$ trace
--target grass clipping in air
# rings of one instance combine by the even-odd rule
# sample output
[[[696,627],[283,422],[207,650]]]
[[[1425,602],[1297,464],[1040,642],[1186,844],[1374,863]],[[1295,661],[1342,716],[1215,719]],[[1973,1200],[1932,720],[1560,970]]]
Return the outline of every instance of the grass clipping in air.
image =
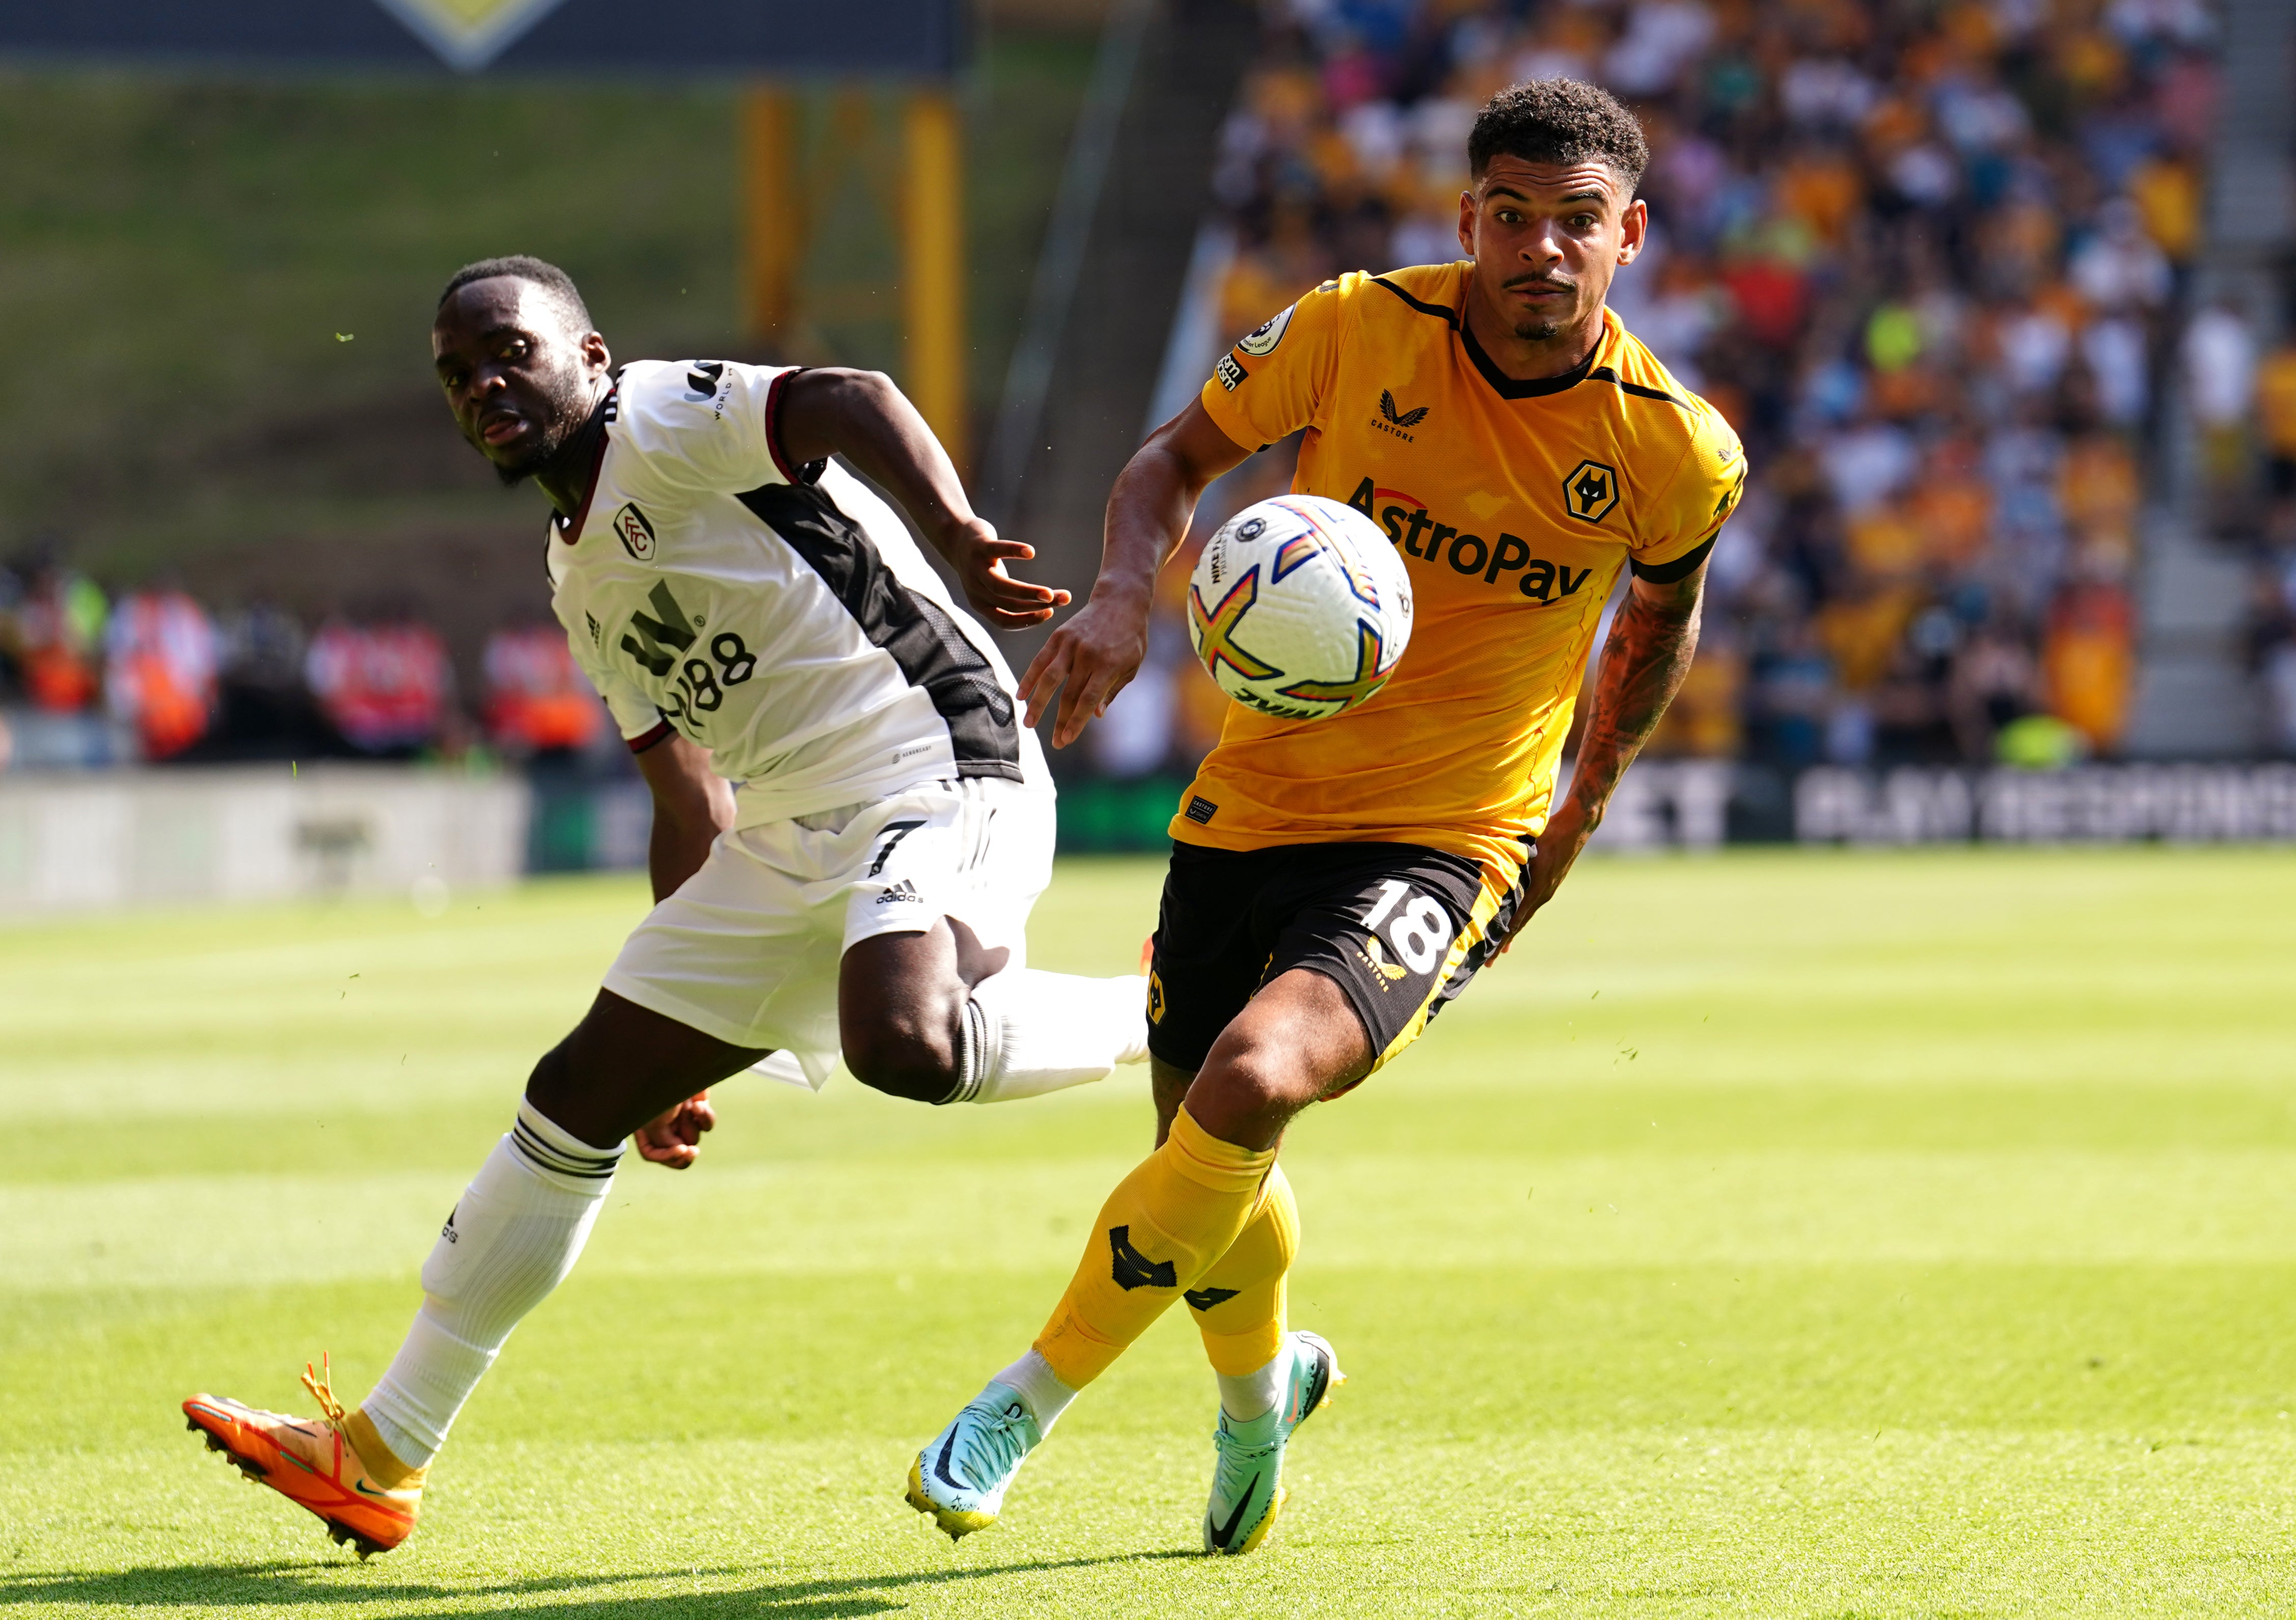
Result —
[[[1144,1078],[997,1109],[921,1109],[838,1081],[818,1099],[750,1077],[719,1090],[725,1123],[685,1175],[630,1163],[576,1277],[516,1335],[439,1465],[415,1538],[365,1567],[328,1547],[317,1521],[222,1467],[183,1431],[175,1403],[197,1387],[300,1411],[297,1371],[325,1348],[348,1395],[385,1365],[417,1301],[416,1268],[537,1055],[577,1018],[644,898],[635,880],[551,881],[422,917],[406,905],[152,916],[0,930],[0,1104],[10,1127],[0,1197],[0,1601],[11,1616],[550,1614],[649,1616],[880,1614],[2286,1615],[2296,1592],[2296,863],[2280,853],[1768,855],[1586,864],[1528,937],[1392,1068],[1296,1126],[1286,1153],[1305,1222],[1292,1319],[1335,1340],[1353,1382],[1292,1452],[1290,1506],[1266,1550],[1234,1562],[1193,1556],[1211,1459],[1212,1384],[1178,1312],[1083,1398],[1019,1479],[997,1529],[954,1549],[899,1501],[909,1457],[1039,1326],[1105,1190],[1146,1146]],[[1066,863],[1037,916],[1038,966],[1121,973],[1153,919],[1155,865]]]

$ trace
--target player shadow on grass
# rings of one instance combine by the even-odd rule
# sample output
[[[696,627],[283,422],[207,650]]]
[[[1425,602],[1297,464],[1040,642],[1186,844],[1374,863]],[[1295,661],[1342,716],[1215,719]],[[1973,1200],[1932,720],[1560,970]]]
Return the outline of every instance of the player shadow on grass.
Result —
[[[1201,1557],[1192,1550],[1164,1549],[1129,1553],[996,1564],[987,1563],[846,1578],[768,1582],[729,1591],[685,1591],[627,1596],[594,1595],[599,1588],[650,1581],[738,1576],[738,1569],[715,1568],[590,1575],[570,1575],[463,1585],[381,1580],[339,1582],[324,1578],[358,1567],[283,1560],[242,1564],[167,1565],[108,1572],[0,1576],[0,1607],[48,1603],[144,1608],[165,1604],[197,1608],[443,1603],[454,1606],[433,1612],[462,1620],[503,1620],[505,1616],[543,1615],[569,1620],[605,1620],[611,1616],[641,1617],[673,1607],[679,1616],[712,1620],[750,1615],[828,1617],[863,1616],[898,1612],[906,1606],[874,1595],[890,1590],[972,1578]],[[573,1595],[560,1603],[511,1602],[491,1610],[463,1607],[475,1598],[531,1599],[553,1592]],[[426,1611],[412,1609],[406,1620],[423,1620]]]

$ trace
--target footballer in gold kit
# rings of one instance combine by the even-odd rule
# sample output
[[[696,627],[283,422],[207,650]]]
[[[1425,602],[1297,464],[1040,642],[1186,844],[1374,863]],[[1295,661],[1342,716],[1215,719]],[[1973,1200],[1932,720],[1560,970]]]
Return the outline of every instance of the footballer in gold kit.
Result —
[[[1414,596],[1414,631],[1393,675],[1374,697],[1327,720],[1290,721],[1235,706],[1171,822],[1175,848],[1155,935],[1150,1011],[1159,1144],[1104,1202],[1071,1282],[1029,1353],[996,1376],[916,1458],[908,1499],[955,1536],[993,1524],[1012,1475],[1068,1403],[1176,1301],[1191,1308],[1220,1385],[1215,1469],[1202,1535],[1208,1552],[1250,1551],[1276,1520],[1285,1443],[1341,1379],[1330,1344],[1284,1321],[1284,1279],[1299,1244],[1298,1213],[1275,1157],[1285,1125],[1303,1107],[1344,1092],[1395,1056],[1553,895],[1680,682],[1694,650],[1704,565],[1746,475],[1737,437],[1714,409],[1686,391],[1604,306],[1612,274],[1640,250],[1646,214],[1633,194],[1649,154],[1634,117],[1598,87],[1548,79],[1506,89],[1482,110],[1469,142],[1472,188],[1461,198],[1462,262],[1339,277],[1274,317],[1222,357],[1197,402],[1152,437],[1119,478],[1109,503],[1103,566],[1088,605],[1054,634],[1020,684],[1033,723],[1059,691],[1055,740],[1064,746],[1140,667],[1153,575],[1182,541],[1203,487],[1257,448],[1304,429],[1294,491],[1346,502],[1380,526],[1405,557]],[[1632,577],[1614,618],[1568,795],[1554,798],[1561,753],[1602,613],[1622,569]]]

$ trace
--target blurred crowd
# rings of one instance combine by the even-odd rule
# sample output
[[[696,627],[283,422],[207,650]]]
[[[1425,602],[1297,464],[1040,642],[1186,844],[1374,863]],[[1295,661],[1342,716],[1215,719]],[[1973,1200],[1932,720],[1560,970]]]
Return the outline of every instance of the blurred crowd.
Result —
[[[2193,298],[2219,71],[2218,22],[2202,0],[1267,0],[1264,45],[1222,132],[1213,185],[1232,256],[1216,289],[1218,324],[1233,339],[1334,273],[1453,259],[1467,133],[1480,102],[1509,82],[1564,74],[1603,83],[1637,110],[1652,139],[1650,243],[1611,297],[1624,323],[1730,420],[1748,446],[1751,482],[1714,553],[1702,648],[1653,749],[1773,764],[2054,763],[2115,754],[2127,732],[2136,688],[2136,578],[2150,489],[2177,452],[2171,391],[2193,421],[2210,528],[2255,557],[2249,651],[2284,753],[2296,753],[2296,312]],[[467,710],[440,636],[407,615],[373,611],[307,626],[262,603],[218,613],[167,585],[112,598],[53,559],[0,571],[0,717],[94,716],[151,760],[339,752],[387,757],[488,746],[513,756],[578,753],[597,741],[603,717],[551,624],[504,628],[487,645],[478,700]],[[1187,654],[1185,559],[1163,576],[1148,666],[1091,737],[1097,770],[1118,779],[1187,769],[1216,737],[1226,705]],[[1275,446],[1218,483],[1200,508],[1193,544],[1241,505],[1288,486],[1291,447]]]
[[[1616,281],[1611,306],[1685,384],[1714,402],[1745,439],[1753,479],[1716,552],[1701,655],[1656,748],[1775,763],[2057,762],[2118,749],[2135,695],[2136,573],[2147,482],[2163,446],[2162,382],[2210,343],[2255,346],[2258,311],[2189,309],[2218,76],[2216,21],[2202,0],[1271,0],[1263,50],[1223,131],[1214,189],[1237,250],[1219,291],[1219,324],[1233,338],[1334,273],[1455,259],[1466,136],[1480,103],[1511,81],[1563,75],[1602,82],[1637,110],[1652,139],[1650,246]],[[1218,713],[1191,682],[1160,669],[1102,763],[1111,773],[1185,765]],[[2225,421],[2271,412],[2284,528],[2296,503],[2296,349],[2210,380]],[[2296,717],[2296,569],[2270,574],[2279,617],[2258,634]],[[1240,503],[1208,503],[1200,530]],[[1247,475],[1274,488],[1281,467]]]
[[[217,612],[176,585],[156,584],[114,595],[50,552],[0,570],[0,767],[340,757],[377,758],[460,757],[485,749],[518,760],[568,758],[594,749],[605,729],[605,713],[554,623],[500,627],[485,642],[477,713],[465,709],[445,640],[413,613],[387,610],[334,616],[309,626],[276,604],[256,602]]]
[[[2250,649],[2251,667],[2265,694],[2276,752],[2296,756],[2296,342],[2259,356],[2251,321],[2235,303],[2202,309],[2186,335],[2185,360],[2194,385],[2193,397],[2210,520],[2218,537],[2249,544],[2254,556]],[[2291,310],[2283,329],[2296,333],[2296,310]]]

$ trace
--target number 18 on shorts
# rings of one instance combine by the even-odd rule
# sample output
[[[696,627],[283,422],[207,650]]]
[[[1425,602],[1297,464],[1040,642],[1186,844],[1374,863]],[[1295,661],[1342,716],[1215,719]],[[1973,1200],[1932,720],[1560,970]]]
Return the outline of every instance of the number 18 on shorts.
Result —
[[[1243,853],[1177,844],[1160,911],[1151,986],[1151,1051],[1159,1060],[1192,1072],[1201,1067],[1217,1037],[1261,986],[1293,969],[1309,969],[1336,982],[1363,1023],[1378,1066],[1406,1047],[1481,966],[1512,912],[1514,896],[1495,892],[1474,861],[1422,847],[1392,842],[1293,845]]]

